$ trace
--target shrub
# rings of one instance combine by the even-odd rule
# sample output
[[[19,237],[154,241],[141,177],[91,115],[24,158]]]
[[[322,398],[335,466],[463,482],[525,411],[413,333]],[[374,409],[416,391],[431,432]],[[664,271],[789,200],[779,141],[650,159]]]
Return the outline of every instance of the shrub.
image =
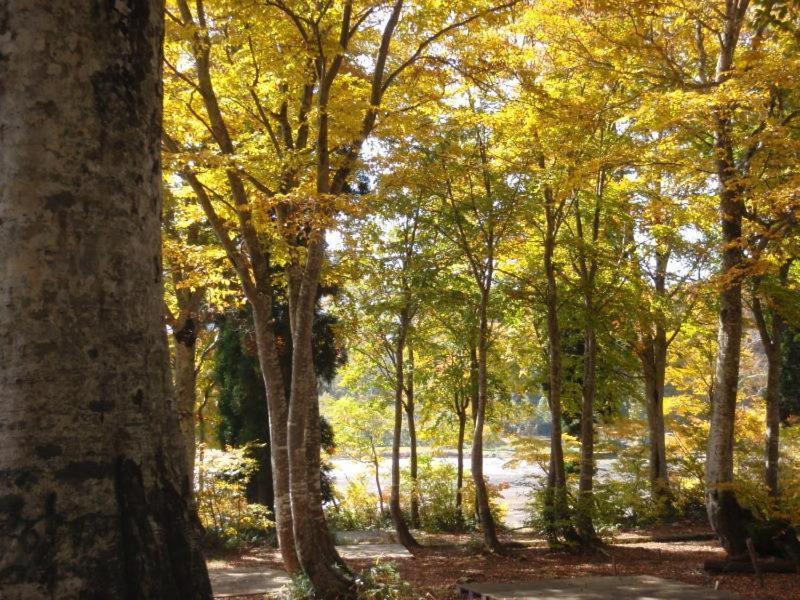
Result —
[[[363,474],[349,482],[343,495],[326,507],[326,516],[329,525],[332,529],[345,531],[350,530],[365,530],[382,528],[389,523],[388,506],[385,514],[381,514],[379,497],[369,489],[367,474]]]
[[[367,569],[357,575],[355,583],[358,600],[410,600],[413,596],[410,585],[401,579],[396,566],[392,563],[379,563]],[[276,594],[269,596],[277,600],[308,600],[314,598],[313,589],[310,581],[306,575],[301,573],[293,576],[289,585]]]
[[[248,445],[237,448],[230,448],[223,450],[207,449],[202,453],[203,459],[198,466],[198,479],[197,500],[200,519],[206,531],[206,541],[208,545],[230,549],[243,545],[272,540],[274,536],[274,525],[268,508],[259,504],[249,504],[246,499],[246,487],[249,480],[258,468],[257,460],[250,456]]]
[[[462,507],[456,507],[456,467],[450,464],[436,461],[429,455],[424,455],[419,458],[418,467],[418,474],[420,509],[420,525],[423,530],[433,532],[463,532],[476,529],[474,498],[475,499],[474,485],[469,468],[465,469],[462,493]],[[491,510],[497,524],[501,527],[505,516],[505,509],[501,502],[501,492],[504,486],[488,484],[488,491]],[[413,489],[409,471],[404,470],[401,478],[402,484],[401,495],[406,513],[410,511],[409,503]]]

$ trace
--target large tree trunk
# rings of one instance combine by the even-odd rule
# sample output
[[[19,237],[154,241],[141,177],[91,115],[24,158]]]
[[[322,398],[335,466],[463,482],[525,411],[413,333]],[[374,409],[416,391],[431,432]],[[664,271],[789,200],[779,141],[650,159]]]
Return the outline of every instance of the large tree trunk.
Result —
[[[410,502],[410,523],[412,528],[418,529],[420,525],[419,489],[418,476],[418,454],[415,415],[414,372],[414,356],[413,349],[410,342],[408,342],[409,373],[404,377],[406,381],[405,388],[406,392],[405,409],[409,435],[410,453],[410,475],[412,487]]]
[[[502,553],[503,549],[497,536],[496,525],[491,511],[487,487],[483,473],[483,434],[488,398],[488,375],[487,371],[488,337],[488,314],[489,288],[484,288],[481,292],[481,299],[479,309],[479,325],[477,349],[477,368],[478,400],[475,421],[475,426],[471,456],[471,466],[476,495],[476,507],[482,530],[485,544],[488,550],[498,553]],[[487,281],[491,279],[490,274]]]
[[[185,449],[176,414],[163,317],[160,244],[161,174],[159,164],[161,116],[160,68],[163,10],[160,1],[93,4],[46,0],[5,0],[0,7],[2,59],[0,66],[0,260],[0,338],[4,350],[0,364],[0,596],[11,599],[102,597],[142,599],[211,598],[211,589],[199,542],[199,526],[184,469]]]
[[[400,320],[395,348],[395,387],[394,420],[391,475],[390,511],[399,543],[409,549],[420,546],[409,530],[401,510],[400,499],[400,447],[402,430],[403,412],[404,378],[404,364],[405,346],[409,320],[407,310],[403,310],[400,315]]]
[[[592,517],[594,510],[593,492],[594,462],[594,402],[596,386],[596,371],[597,343],[596,336],[593,326],[587,325],[584,334],[584,356],[582,390],[581,425],[581,449],[577,520],[578,532],[584,544],[594,544],[597,540],[597,535],[593,523]],[[587,304],[591,305],[591,299]]]

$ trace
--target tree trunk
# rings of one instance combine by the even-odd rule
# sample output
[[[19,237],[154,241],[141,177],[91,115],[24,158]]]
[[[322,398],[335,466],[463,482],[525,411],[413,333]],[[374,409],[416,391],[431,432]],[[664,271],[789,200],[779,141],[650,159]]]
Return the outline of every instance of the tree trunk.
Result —
[[[640,355],[644,373],[650,445],[649,470],[649,478],[652,498],[658,505],[659,512],[664,516],[669,516],[673,513],[672,496],[669,481],[666,454],[665,425],[663,404],[668,345],[666,329],[662,315],[657,315],[654,327],[643,334],[644,347]],[[660,302],[668,302],[667,289],[667,277],[670,253],[657,250],[655,262],[655,293]]]
[[[464,443],[467,417],[466,408],[458,414],[458,427],[457,450],[457,468],[455,505],[457,509],[461,509],[463,502],[463,483],[464,461]]]
[[[317,380],[313,362],[312,329],[317,288],[324,255],[324,232],[316,230],[309,241],[306,264],[299,278],[289,276],[290,317],[293,343],[292,354],[291,392],[288,416],[289,486],[295,546],[302,569],[310,581],[317,595],[328,598],[349,598],[353,596],[352,581],[349,571],[336,551],[324,520],[318,464],[320,448]]]
[[[261,294],[256,293],[249,300],[253,310],[254,329],[259,360],[267,394],[270,436],[276,530],[283,563],[288,573],[297,573],[300,569],[294,539],[292,514],[289,487],[289,460],[287,448],[287,430],[288,408],[281,369],[276,350],[271,303]]]
[[[552,210],[548,209],[548,220],[544,251],[544,266],[547,283],[545,304],[547,315],[548,349],[549,364],[548,369],[548,400],[551,416],[550,463],[550,471],[548,479],[547,506],[546,518],[550,523],[550,539],[555,539],[566,526],[567,513],[566,496],[566,479],[562,440],[562,417],[561,394],[562,366],[560,329],[558,318],[558,303],[555,270],[553,255],[555,247],[555,226]]]
[[[178,414],[180,426],[186,449],[186,473],[192,483],[194,479],[195,447],[195,427],[196,369],[195,358],[197,333],[195,319],[190,312],[180,315],[173,328],[174,346],[174,375]]]
[[[767,387],[765,396],[766,400],[765,467],[765,482],[770,496],[776,498],[780,495],[779,480],[779,457],[780,429],[779,392],[781,372],[780,338],[778,338],[778,352],[768,355],[768,366]]]
[[[718,188],[720,222],[722,234],[721,268],[720,279],[718,348],[712,399],[710,426],[706,464],[706,505],[710,522],[724,549],[731,555],[740,555],[746,552],[747,529],[752,525],[752,515],[739,506],[733,486],[733,458],[734,428],[740,361],[742,326],[742,221],[745,210],[743,192],[744,179],[736,166],[731,135],[732,126],[730,106],[712,108],[715,154],[714,162]],[[716,72],[716,82],[722,82],[728,78],[744,17],[738,2],[728,1],[726,5],[720,52]]]
[[[412,345],[408,342],[409,374],[405,377],[406,381],[405,389],[406,393],[405,410],[409,435],[410,451],[410,475],[412,486],[410,502],[410,523],[412,528],[417,529],[420,527],[420,518],[418,472],[418,462],[417,441],[415,417],[414,374],[414,355]]]
[[[403,310],[400,315],[400,321],[395,349],[395,395],[393,441],[392,450],[391,484],[390,497],[390,511],[399,543],[409,549],[419,547],[418,543],[410,532],[401,510],[400,499],[400,449],[403,415],[404,375],[404,364],[405,346],[409,320],[407,310]]]
[[[782,341],[784,333],[784,326],[783,319],[777,311],[772,308],[768,309],[771,323],[767,323],[764,308],[755,291],[753,301],[753,312],[767,360],[767,378],[765,395],[766,409],[765,458],[765,482],[770,496],[776,499],[779,495],[779,453],[780,431],[780,383],[783,358],[782,353]]]
[[[645,387],[645,398],[648,422],[649,452],[649,480],[652,500],[662,508],[665,515],[670,512],[671,502],[671,494],[668,476],[666,456],[664,414],[663,407],[663,397],[666,363],[666,345],[660,345],[652,338],[646,338],[644,349],[639,353]]]
[[[177,417],[164,327],[160,245],[161,175],[159,162],[161,122],[160,70],[163,9],[160,1],[99,4],[36,0],[6,0],[0,7],[2,59],[0,66],[0,259],[0,338],[4,349],[0,369],[0,587],[8,599],[102,597],[141,599],[212,598],[209,580],[199,544],[199,526],[185,473],[185,449]]]
[[[597,346],[596,336],[593,326],[587,325],[584,334],[584,356],[582,390],[581,425],[581,451],[577,519],[578,532],[584,544],[594,544],[598,539],[593,523],[592,516],[594,511],[593,490],[594,464],[594,402],[596,386],[596,368]]]
[[[478,399],[471,456],[471,464],[476,496],[476,506],[484,538],[484,542],[488,550],[498,553],[502,553],[503,549],[497,536],[496,526],[490,507],[488,492],[483,473],[483,433],[488,395],[487,359],[488,343],[488,317],[487,313],[489,297],[489,290],[487,286],[481,292],[481,300],[479,308],[479,326],[477,350],[477,368]]]
[[[373,442],[371,439],[373,458],[372,464],[373,463],[375,482],[379,500],[379,508],[381,517],[385,517],[385,509],[382,488],[380,481],[380,462]]]
[[[740,361],[742,326],[742,287],[740,270],[743,260],[741,241],[744,206],[735,177],[732,146],[729,136],[730,123],[727,119],[717,114],[716,123],[717,172],[720,190],[720,217],[722,232],[722,287],[719,297],[719,318],[718,351],[715,370],[715,382],[712,399],[710,426],[706,464],[706,504],[710,522],[724,549],[731,555],[740,555],[746,552],[747,527],[751,519],[740,506],[733,488],[733,460],[734,428]]]

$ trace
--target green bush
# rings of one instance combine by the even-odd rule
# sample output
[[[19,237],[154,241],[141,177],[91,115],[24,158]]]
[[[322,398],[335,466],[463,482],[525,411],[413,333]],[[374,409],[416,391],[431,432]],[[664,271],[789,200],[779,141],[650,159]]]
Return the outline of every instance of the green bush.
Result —
[[[335,530],[346,531],[380,529],[389,524],[388,506],[385,514],[381,514],[379,497],[369,489],[367,474],[363,474],[349,482],[344,493],[341,497],[337,496],[334,502],[326,507],[326,516],[329,526]]]
[[[224,450],[205,449],[202,454],[203,459],[198,466],[198,480],[197,499],[199,516],[206,532],[206,542],[208,546],[232,549],[244,545],[274,540],[274,525],[268,508],[259,504],[249,504],[246,499],[246,485],[258,468],[257,460],[250,456],[249,447],[246,445],[239,448],[231,448]]]
[[[474,484],[468,468],[465,469],[462,493],[462,507],[456,507],[456,467],[450,464],[436,461],[430,455],[424,455],[419,458],[418,467],[418,476],[420,508],[420,525],[423,530],[433,532],[462,532],[476,529]],[[497,524],[501,527],[505,516],[505,509],[501,502],[502,486],[488,484],[488,491],[491,510]],[[404,502],[403,508],[406,513],[410,512],[410,500],[413,489],[409,471],[404,470],[401,479],[401,497]]]
[[[401,579],[396,566],[392,563],[379,563],[357,574],[355,581],[355,586],[358,600],[410,600],[413,596],[410,585]],[[309,600],[314,598],[313,589],[310,581],[306,575],[301,573],[292,577],[290,584],[278,593],[269,597],[277,600]]]

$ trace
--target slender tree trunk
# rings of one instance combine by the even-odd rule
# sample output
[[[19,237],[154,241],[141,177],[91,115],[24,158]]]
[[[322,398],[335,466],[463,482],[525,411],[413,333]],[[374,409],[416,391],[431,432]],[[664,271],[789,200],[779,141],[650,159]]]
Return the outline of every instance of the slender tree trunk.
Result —
[[[716,114],[716,127],[717,171],[720,190],[720,217],[722,232],[722,288],[719,295],[719,322],[718,345],[706,465],[706,504],[710,522],[723,547],[730,555],[741,555],[747,552],[746,541],[749,518],[740,506],[733,488],[733,460],[734,428],[740,361],[742,326],[742,297],[741,268],[743,260],[741,241],[744,206],[735,177],[732,146],[729,136],[730,123],[726,118]]]
[[[671,495],[668,476],[666,457],[665,432],[663,405],[663,397],[666,363],[666,344],[660,344],[651,337],[645,339],[643,348],[639,353],[645,387],[645,398],[648,421],[649,453],[649,480],[652,500],[662,508],[662,512],[666,515],[671,511]]]
[[[380,471],[379,473],[380,463],[379,458],[373,440],[371,439],[371,443],[373,458],[372,462],[373,464],[376,487],[379,499],[379,506],[381,517],[385,517],[385,507],[383,497],[382,487],[380,481]]]
[[[768,356],[768,370],[766,398],[765,471],[765,482],[770,495],[776,498],[780,495],[779,480],[779,446],[780,426],[779,403],[779,392],[781,372],[781,360],[780,351]],[[780,341],[777,342],[778,349],[780,349]]]
[[[566,477],[562,441],[562,417],[561,394],[562,366],[560,329],[558,318],[558,308],[557,287],[553,255],[555,247],[555,226],[552,217],[548,211],[548,233],[545,240],[544,255],[544,265],[547,283],[545,304],[546,302],[548,340],[549,374],[548,398],[551,416],[550,472],[548,477],[547,518],[550,522],[550,537],[557,537],[559,531],[566,528],[565,522],[568,517],[566,502]]]
[[[0,543],[0,595],[11,600],[49,598],[211,599],[211,590],[199,542],[200,529],[185,472],[185,449],[178,422],[164,327],[160,245],[161,176],[160,165],[161,100],[160,72],[163,8],[159,1],[96,4],[45,0],[7,0],[0,5],[1,37],[0,90],[0,300]]]
[[[405,410],[409,435],[410,451],[410,475],[412,486],[410,502],[410,524],[412,528],[417,529],[420,527],[420,517],[418,471],[418,454],[415,415],[414,372],[414,356],[413,349],[409,341],[408,344],[409,372],[405,378],[406,382],[405,387],[406,393]]]
[[[472,472],[476,494],[476,506],[484,538],[484,542],[488,550],[498,553],[502,553],[503,549],[497,536],[496,525],[490,507],[488,492],[483,473],[483,434],[488,398],[487,356],[488,346],[488,313],[489,291],[488,286],[482,289],[479,310],[479,326],[477,350],[478,382],[478,400],[474,435],[471,456],[471,462]]]
[[[593,523],[592,517],[594,510],[593,492],[594,462],[594,402],[596,386],[596,367],[597,347],[596,334],[592,325],[587,325],[584,334],[584,353],[581,418],[581,449],[577,520],[578,532],[584,544],[594,544],[597,540],[597,535]],[[591,306],[591,300],[587,303]]]
[[[274,329],[272,325],[273,318],[271,304],[260,294],[256,294],[249,300],[253,310],[254,328],[258,355],[267,394],[268,416],[269,421],[275,516],[277,536],[284,568],[290,573],[297,573],[300,569],[294,539],[292,514],[289,483],[289,459],[287,447],[287,431],[288,407],[281,369],[276,350]]]
[[[317,381],[313,363],[312,330],[317,287],[324,256],[324,232],[316,230],[309,241],[306,264],[301,277],[290,277],[290,316],[293,343],[292,360],[291,395],[288,416],[289,483],[295,545],[301,566],[317,594],[327,598],[351,598],[353,594],[353,583],[350,572],[336,551],[324,520],[318,465],[320,448]]]
[[[765,311],[759,298],[754,291],[753,306],[753,312],[767,360],[767,378],[765,395],[766,409],[765,458],[765,482],[770,496],[776,499],[779,495],[779,453],[780,431],[780,383],[783,358],[782,353],[782,341],[784,333],[784,325],[783,320],[776,310],[769,308],[770,323],[766,321]]]
[[[667,467],[664,410],[663,404],[668,345],[666,329],[662,318],[659,314],[654,327],[654,334],[651,329],[644,336],[645,347],[644,352],[640,357],[643,361],[650,444],[649,475],[652,499],[659,504],[659,510],[666,518],[674,512]],[[667,275],[670,256],[670,252],[656,251],[655,266],[655,292],[658,299],[663,302],[667,302]]]
[[[401,510],[400,499],[400,446],[402,430],[403,412],[404,378],[404,362],[406,338],[408,330],[408,317],[407,310],[403,310],[400,315],[400,321],[395,349],[395,390],[394,423],[392,453],[390,504],[390,511],[397,535],[399,543],[410,549],[419,546],[409,529]]]
[[[458,426],[457,449],[457,464],[455,507],[461,510],[463,502],[463,484],[464,462],[464,444],[467,416],[465,407],[464,411],[458,412]]]
[[[195,359],[197,334],[196,327],[196,320],[189,314],[183,313],[179,318],[173,330],[174,344],[174,376],[177,404],[180,426],[186,448],[186,474],[192,482],[194,478],[195,448],[195,430],[196,368]]]
[[[712,108],[712,117],[714,126],[715,168],[718,187],[720,224],[722,232],[721,271],[720,278],[718,348],[712,399],[710,427],[706,463],[706,505],[710,522],[724,549],[731,555],[741,555],[747,553],[746,540],[753,517],[738,504],[734,488],[733,463],[734,428],[740,363],[742,324],[742,223],[744,211],[743,180],[736,166],[731,135],[732,126],[729,106]],[[720,51],[715,78],[717,82],[722,82],[729,76],[744,17],[744,10],[747,6],[747,0],[728,0],[720,40]]]

